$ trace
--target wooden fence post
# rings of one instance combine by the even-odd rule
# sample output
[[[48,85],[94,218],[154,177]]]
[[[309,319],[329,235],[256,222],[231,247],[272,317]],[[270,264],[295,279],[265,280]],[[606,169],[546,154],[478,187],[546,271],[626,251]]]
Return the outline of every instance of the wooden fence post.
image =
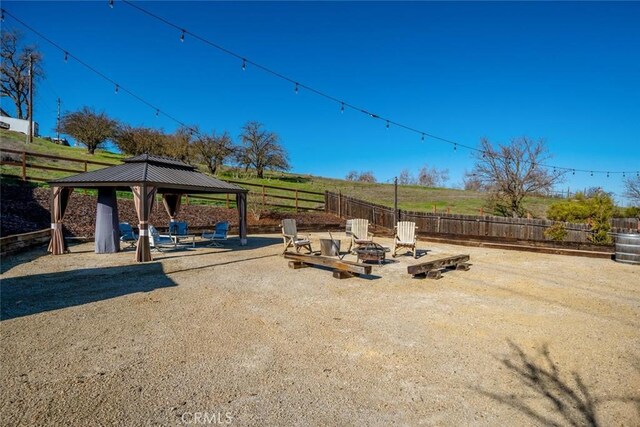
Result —
[[[187,193],[185,196],[185,203],[188,207],[189,203],[189,196]]]
[[[230,202],[229,193],[226,193],[226,208],[229,209],[230,207]]]
[[[299,209],[298,202],[298,191],[296,188],[295,193],[295,210],[297,214],[298,212],[298,207]]]
[[[84,172],[87,172],[88,170],[88,163],[85,159],[84,164]]]
[[[437,212],[435,203],[433,206],[433,213],[435,214]]]
[[[23,181],[26,181],[26,152],[23,151],[22,154],[22,177]]]
[[[266,199],[265,188],[263,184],[262,189],[262,208],[264,211],[266,203]]]
[[[342,218],[341,205],[342,197],[341,190],[339,190],[338,196],[338,200],[337,213],[339,218]]]

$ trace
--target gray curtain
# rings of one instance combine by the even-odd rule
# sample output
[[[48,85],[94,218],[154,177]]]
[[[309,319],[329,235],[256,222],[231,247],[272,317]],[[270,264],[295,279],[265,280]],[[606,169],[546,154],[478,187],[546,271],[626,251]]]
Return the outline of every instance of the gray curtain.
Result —
[[[115,189],[111,188],[100,188],[98,191],[98,197],[95,230],[95,253],[112,253],[119,252],[120,248],[119,233],[119,222],[117,204],[117,199]]]

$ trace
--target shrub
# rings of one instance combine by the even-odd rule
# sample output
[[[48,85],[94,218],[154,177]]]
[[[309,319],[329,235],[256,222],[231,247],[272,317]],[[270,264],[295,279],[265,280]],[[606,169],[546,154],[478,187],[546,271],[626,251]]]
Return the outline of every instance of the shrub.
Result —
[[[550,227],[545,230],[544,234],[546,238],[555,241],[562,241],[566,237],[567,233],[566,227],[564,223],[560,222],[556,222]]]
[[[591,192],[589,198],[581,193],[577,193],[574,199],[555,203],[550,206],[547,213],[548,218],[556,221],[575,222],[585,223],[589,225],[592,233],[590,239],[593,243],[600,244],[611,244],[612,240],[609,234],[611,227],[610,221],[613,216],[614,208],[613,200],[609,194],[601,190]]]

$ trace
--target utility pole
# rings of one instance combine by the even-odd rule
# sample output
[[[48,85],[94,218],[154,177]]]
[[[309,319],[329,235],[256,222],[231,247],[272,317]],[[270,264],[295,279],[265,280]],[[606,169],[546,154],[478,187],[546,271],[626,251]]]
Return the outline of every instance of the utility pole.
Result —
[[[32,56],[30,53],[29,58],[29,70],[28,74],[29,80],[29,98],[28,111],[29,123],[28,130],[27,143],[33,143],[33,65]]]
[[[56,127],[57,143],[60,144],[60,130],[59,132],[60,126],[60,113],[61,101],[59,97],[57,99],[57,123]]]

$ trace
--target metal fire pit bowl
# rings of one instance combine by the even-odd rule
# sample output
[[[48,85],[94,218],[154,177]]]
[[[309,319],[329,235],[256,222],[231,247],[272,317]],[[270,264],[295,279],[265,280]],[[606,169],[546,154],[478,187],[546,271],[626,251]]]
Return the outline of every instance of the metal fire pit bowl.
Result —
[[[374,261],[380,264],[385,260],[386,253],[388,249],[376,243],[367,243],[357,248],[355,251],[357,255],[357,259],[359,262]]]

